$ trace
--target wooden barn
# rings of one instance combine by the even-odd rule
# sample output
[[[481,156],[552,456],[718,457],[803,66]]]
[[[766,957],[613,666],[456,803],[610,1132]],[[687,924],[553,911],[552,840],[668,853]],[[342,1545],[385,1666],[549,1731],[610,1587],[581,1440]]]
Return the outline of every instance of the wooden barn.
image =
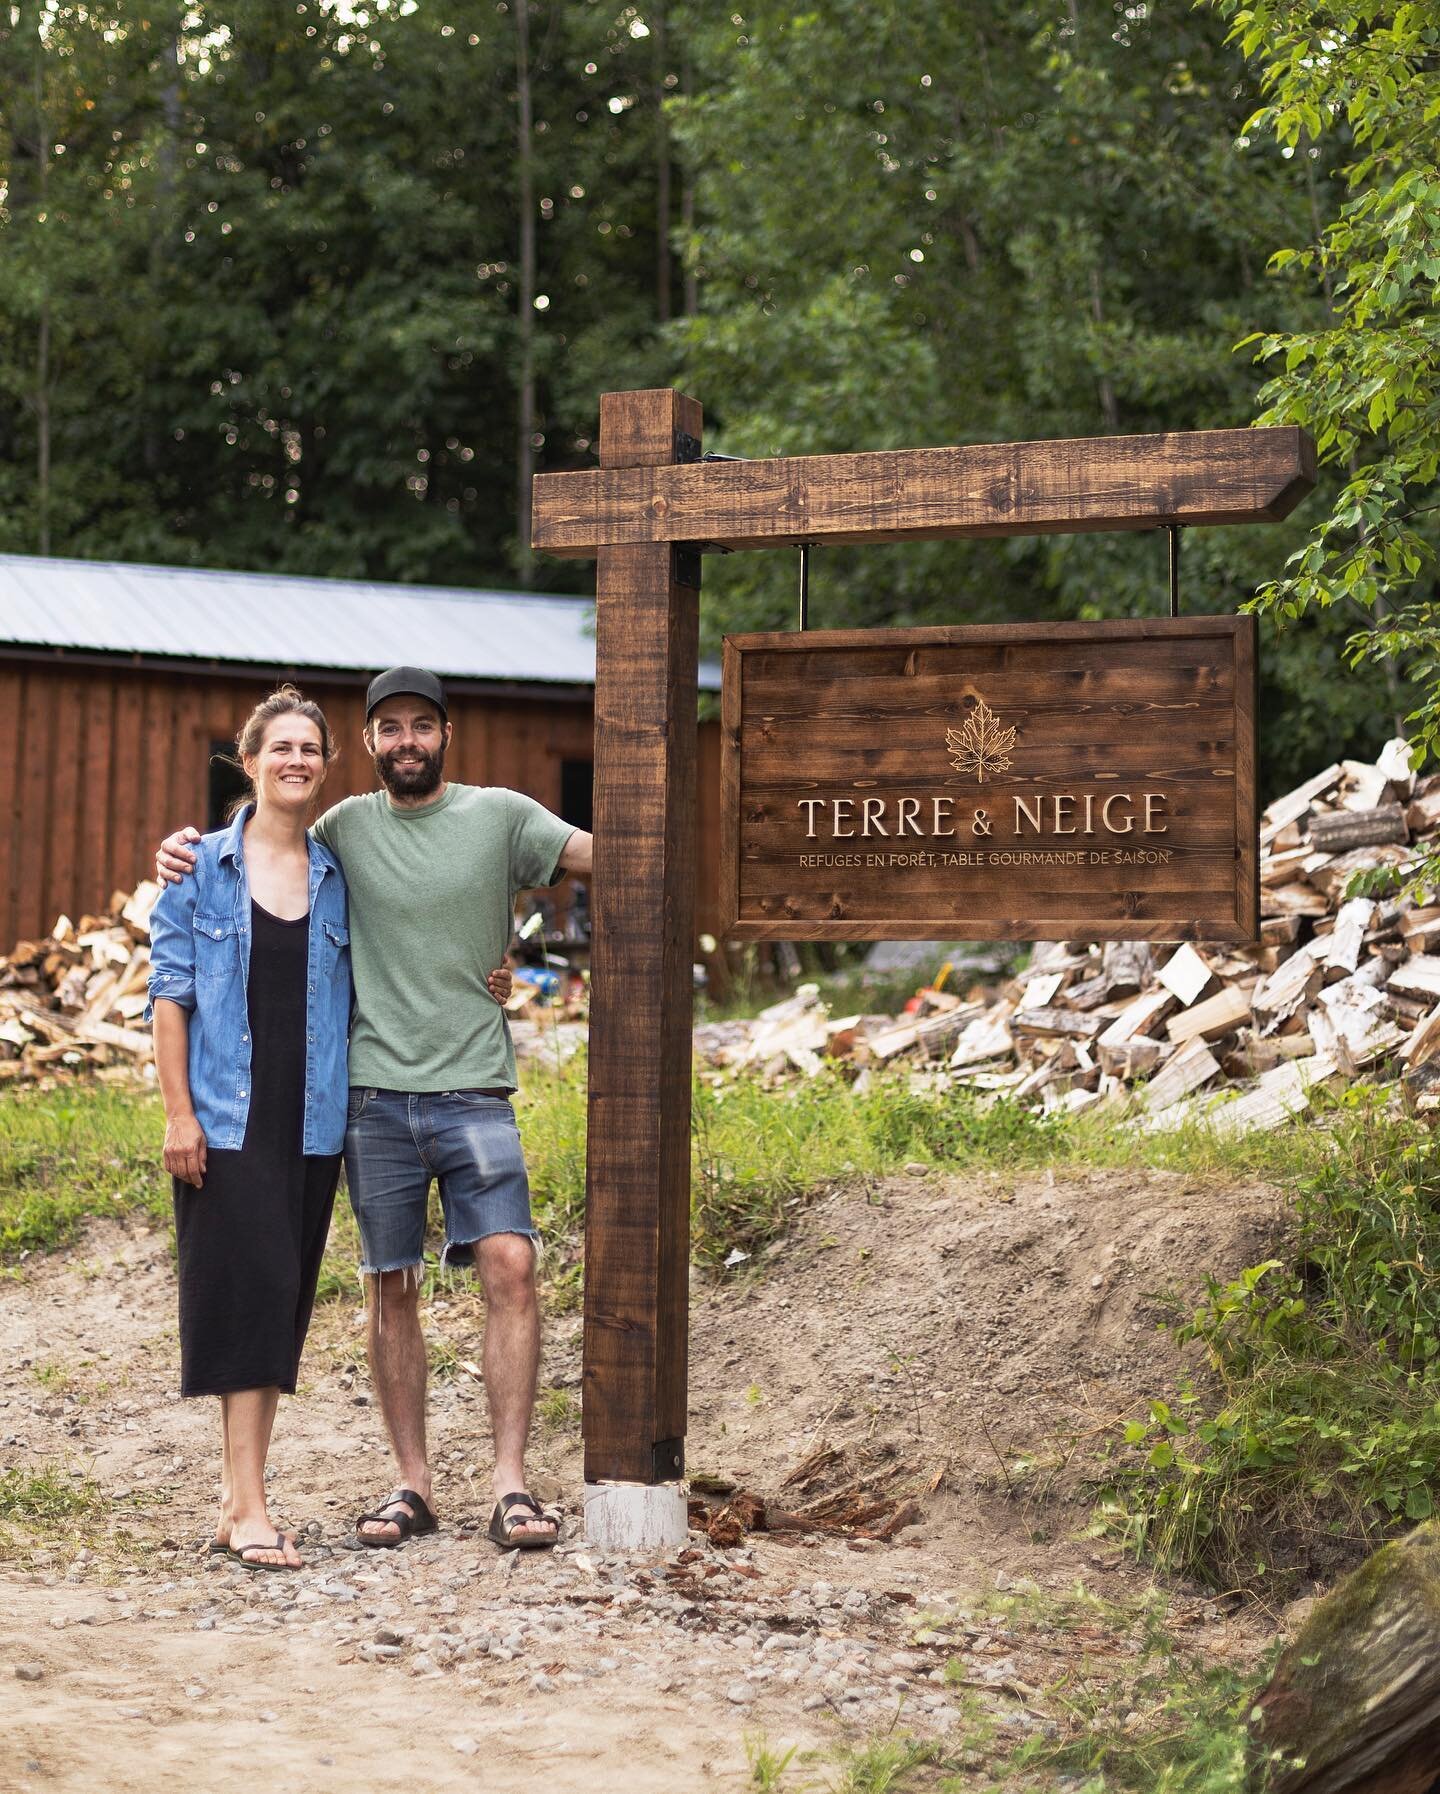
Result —
[[[0,555],[0,947],[47,931],[58,915],[101,911],[115,889],[129,889],[151,871],[156,843],[174,826],[218,827],[239,777],[226,760],[243,717],[275,684],[288,679],[323,705],[341,747],[322,801],[377,788],[362,738],[364,689],[372,673],[392,664],[425,664],[445,679],[454,733],[446,774],[464,782],[505,785],[526,792],[581,828],[592,823],[594,641],[586,626],[592,606],[584,599]],[[719,757],[718,723],[699,724],[697,928],[714,933],[717,920]],[[568,924],[571,894],[561,891],[555,921]],[[706,666],[701,686],[718,687],[718,672]]]

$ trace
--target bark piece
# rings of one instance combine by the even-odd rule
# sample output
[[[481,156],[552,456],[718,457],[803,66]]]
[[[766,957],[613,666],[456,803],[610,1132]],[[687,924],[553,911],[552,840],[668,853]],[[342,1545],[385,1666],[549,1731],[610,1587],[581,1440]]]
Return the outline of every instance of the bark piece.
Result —
[[[1105,946],[1102,957],[1102,971],[1109,977],[1109,994],[1114,997],[1137,995],[1147,983],[1153,970],[1153,955],[1150,945],[1145,942],[1112,942]]]
[[[1401,1540],[1386,1545],[1319,1603],[1281,1656],[1270,1682],[1255,1702],[1250,1727],[1249,1788],[1273,1794],[1429,1794],[1437,1777],[1437,1738],[1440,1734],[1440,1658],[1433,1647],[1440,1632],[1440,1523],[1429,1521]]]

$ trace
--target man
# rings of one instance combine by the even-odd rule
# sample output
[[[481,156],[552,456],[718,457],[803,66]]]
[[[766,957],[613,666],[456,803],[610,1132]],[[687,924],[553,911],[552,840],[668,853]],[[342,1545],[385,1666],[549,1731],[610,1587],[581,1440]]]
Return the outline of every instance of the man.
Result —
[[[494,1506],[489,1535],[505,1548],[553,1546],[558,1522],[530,1496],[523,1473],[539,1360],[536,1248],[523,1155],[509,1098],[516,1086],[514,1052],[503,1010],[488,993],[487,968],[501,964],[511,933],[516,893],[592,870],[592,840],[519,792],[446,782],[443,763],[452,735],[441,680],[426,670],[398,666],[369,685],[364,738],[384,790],[343,800],[317,820],[314,836],[340,860],[347,884],[355,1005],[349,1048],[350,1095],[345,1160],[350,1196],[360,1229],[367,1286],[370,1365],[399,1473],[398,1492],[356,1520],[360,1543],[383,1548],[436,1529],[426,1443],[426,1350],[419,1315],[423,1236],[430,1178],[438,1179],[446,1227],[445,1262],[475,1262],[488,1300],[483,1367],[494,1438]],[[161,878],[181,877],[193,867],[192,828],[167,838],[156,858]]]

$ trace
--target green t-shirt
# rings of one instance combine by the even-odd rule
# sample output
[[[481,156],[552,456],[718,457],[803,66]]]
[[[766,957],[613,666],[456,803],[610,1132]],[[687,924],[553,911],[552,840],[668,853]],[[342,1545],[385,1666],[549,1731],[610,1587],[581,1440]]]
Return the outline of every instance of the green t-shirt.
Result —
[[[417,1093],[451,1089],[516,1087],[515,1058],[505,1014],[486,989],[486,975],[501,965],[512,934],[515,896],[522,890],[556,882],[559,856],[574,829],[535,801],[507,788],[449,783],[440,799],[422,808],[397,808],[383,791],[345,799],[318,818],[313,835],[340,859],[348,888],[355,1003],[349,1050],[350,1084]]]

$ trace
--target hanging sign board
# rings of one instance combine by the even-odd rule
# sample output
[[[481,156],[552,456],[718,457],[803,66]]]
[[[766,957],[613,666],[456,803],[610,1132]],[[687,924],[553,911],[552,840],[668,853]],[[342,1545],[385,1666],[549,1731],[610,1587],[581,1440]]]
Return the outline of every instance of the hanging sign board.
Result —
[[[1254,940],[1259,926],[1255,620],[1233,617],[755,635],[726,638],[723,670],[721,904],[727,938],[811,940],[922,939]]]

